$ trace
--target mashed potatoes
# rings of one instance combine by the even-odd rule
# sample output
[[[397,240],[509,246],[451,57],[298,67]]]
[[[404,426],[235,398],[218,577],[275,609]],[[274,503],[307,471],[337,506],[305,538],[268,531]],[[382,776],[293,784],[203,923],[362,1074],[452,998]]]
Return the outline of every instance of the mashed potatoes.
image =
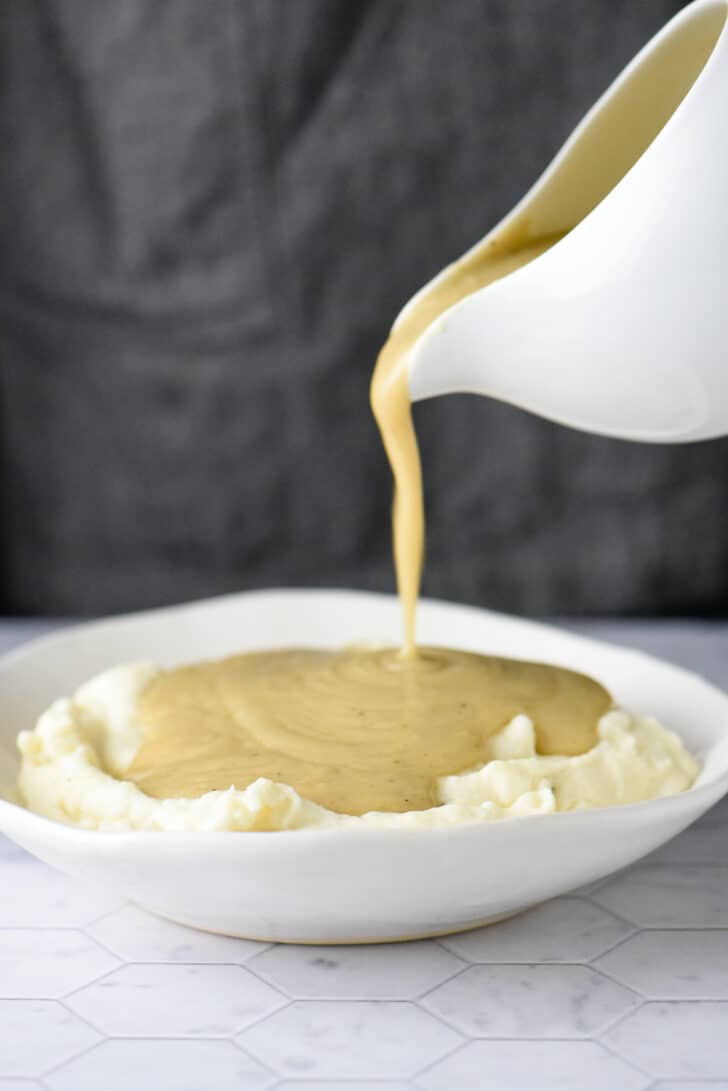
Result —
[[[130,664],[108,670],[82,686],[73,697],[58,699],[40,718],[34,730],[20,733],[18,743],[22,758],[19,785],[25,804],[36,813],[86,828],[106,830],[213,831],[271,831],[305,828],[420,828],[613,805],[675,794],[691,786],[699,767],[677,737],[653,719],[614,709],[599,721],[597,745],[585,753],[570,757],[537,755],[533,723],[520,714],[490,740],[490,761],[468,772],[439,779],[440,806],[405,813],[371,812],[357,817],[338,814],[305,799],[289,786],[261,778],[246,787],[209,792],[198,798],[155,799],[123,778],[141,742],[141,733],[135,719],[138,697],[159,669],[149,664]]]

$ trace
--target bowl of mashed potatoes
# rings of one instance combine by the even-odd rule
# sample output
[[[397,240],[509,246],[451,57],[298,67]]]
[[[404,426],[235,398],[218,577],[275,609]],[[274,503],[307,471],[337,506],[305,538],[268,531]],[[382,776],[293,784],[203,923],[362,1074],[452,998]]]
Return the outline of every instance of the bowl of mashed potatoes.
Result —
[[[358,723],[356,702],[347,709],[346,753],[362,751],[353,777],[321,724],[306,713],[306,684],[292,683],[303,729],[290,736],[287,723],[276,724],[276,748],[287,753],[290,764],[272,768],[246,738],[218,755],[217,767],[242,756],[253,773],[216,781],[213,754],[221,749],[220,715],[231,703],[229,663],[254,664],[257,701],[249,715],[276,705],[276,665],[281,649],[294,647],[315,687],[325,684],[332,669],[353,671],[345,652],[322,652],[357,645],[378,658],[399,639],[400,610],[394,597],[343,591],[271,591],[248,593],[94,623],[35,642],[0,661],[0,830],[49,863],[104,884],[153,912],[189,925],[228,934],[291,942],[381,941],[447,933],[502,917],[606,875],[644,855],[687,826],[728,790],[728,697],[698,677],[650,657],[488,611],[426,600],[420,605],[419,634],[436,670],[451,668],[465,698],[431,736],[419,732],[416,706],[407,738],[381,724]],[[412,753],[437,763],[436,739],[447,732],[451,745],[471,736],[472,668],[497,670],[484,680],[490,697],[508,687],[501,666],[508,658],[530,662],[537,692],[553,687],[552,664],[559,668],[594,722],[594,739],[567,754],[527,706],[511,717],[496,703],[493,724],[479,752],[447,775],[424,780]],[[562,708],[549,690],[543,706],[557,728]],[[438,651],[444,647],[468,653],[453,666]],[[153,739],[145,738],[145,722],[160,724]],[[192,726],[186,737],[175,728],[186,719]]]

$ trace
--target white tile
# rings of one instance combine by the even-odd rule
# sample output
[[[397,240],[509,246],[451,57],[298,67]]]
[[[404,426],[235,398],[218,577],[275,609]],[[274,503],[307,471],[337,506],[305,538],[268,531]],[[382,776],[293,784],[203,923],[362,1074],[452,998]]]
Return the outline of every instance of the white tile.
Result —
[[[400,999],[415,998],[465,967],[465,963],[435,943],[425,941],[392,945],[314,947],[275,947],[256,957],[249,965],[252,969],[291,995],[300,998]]]
[[[157,917],[129,904],[91,925],[86,931],[127,961],[154,962],[217,963],[234,963],[241,962],[266,949],[266,944],[207,933],[191,929]]]
[[[720,867],[671,865],[667,866],[643,865],[608,882],[590,896],[593,900],[638,925],[645,927],[728,927],[728,868]]]
[[[185,965],[142,964],[125,966],[96,984],[88,986],[73,994],[67,1001],[68,1005],[93,1024],[109,1034],[145,1037],[164,1036],[213,1037],[227,1035],[273,1011],[286,1001],[282,995],[240,966],[216,965],[207,966]]]
[[[703,1080],[658,1080],[657,1083],[652,1083],[648,1091],[728,1091],[728,1080],[712,1080],[707,1083]],[[0,1084],[0,1091],[2,1091],[2,1084]]]
[[[302,1078],[399,1078],[409,1076],[454,1048],[462,1041],[460,1036],[437,1020],[411,1003],[394,1001],[298,1001],[239,1035],[238,1040],[247,1051],[284,1076]]]
[[[482,965],[473,967],[428,995],[421,1003],[467,1034],[474,1037],[517,1038],[579,1037],[594,1034],[631,1009],[639,1000],[634,993],[585,967],[560,965]]]
[[[119,965],[118,961],[78,930],[2,929],[0,933],[0,996],[10,998],[48,998],[61,997],[72,990],[97,979]]]
[[[645,997],[660,999],[728,999],[728,932],[719,930],[692,931],[676,930],[642,932],[596,961],[595,965],[616,979],[634,988]]]
[[[646,1091],[650,1080],[594,1042],[478,1041],[470,1043],[417,1078],[417,1085],[428,1091],[532,1091],[536,1088],[540,1091]]]
[[[632,928],[613,916],[605,910],[581,899],[570,897],[556,899],[503,922],[441,940],[443,945],[469,961],[489,963],[508,962],[573,962],[587,960],[606,950],[630,934]]]
[[[24,852],[2,862],[2,897],[0,901],[0,927],[36,928],[82,927],[121,904],[119,899],[100,888],[66,876],[44,864]]]
[[[0,1076],[32,1076],[39,1075],[90,1046],[99,1040],[99,1035],[57,1001],[43,1000],[0,1000]]]
[[[650,1086],[649,1091],[728,1091],[728,1081],[711,1081],[707,1082],[701,1081],[674,1081],[658,1081]],[[3,1091],[1,1084],[0,1091]]]
[[[334,1086],[330,1081],[286,1080],[275,1085],[274,1091],[414,1091],[413,1085],[409,1082],[391,1081],[360,1081],[337,1080]],[[0,1083],[0,1091],[4,1090]]]
[[[674,863],[691,865],[702,864],[721,864],[728,865],[728,830],[725,825],[711,824],[702,821],[693,825],[646,858],[645,863],[670,864]]]
[[[45,1079],[51,1091],[127,1091],[133,1089],[161,1091],[243,1091],[259,1091],[270,1086],[276,1077],[228,1041],[197,1041],[125,1039],[105,1042],[82,1056],[67,1063]]]
[[[618,1054],[646,1071],[663,1078],[691,1078],[715,1079],[728,1077],[728,1048],[726,1041],[728,1030],[728,1003],[706,1002],[654,1002],[646,1004],[612,1029],[604,1039]]]
[[[0,1075],[0,1091],[43,1091],[42,1085],[32,1080],[20,1079],[3,1079]]]

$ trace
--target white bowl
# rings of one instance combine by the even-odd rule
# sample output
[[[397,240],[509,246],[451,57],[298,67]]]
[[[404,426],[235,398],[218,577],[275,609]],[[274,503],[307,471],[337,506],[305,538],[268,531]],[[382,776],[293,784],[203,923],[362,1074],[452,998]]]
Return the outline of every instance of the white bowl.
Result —
[[[396,643],[399,633],[399,606],[393,597],[346,591],[267,591],[247,593],[94,623],[36,641],[0,661],[0,830],[37,856],[64,871],[99,882],[159,915],[210,931],[269,940],[300,942],[351,942],[391,940],[459,931],[507,915],[606,875],[649,852],[686,827],[728,791],[728,697],[695,675],[640,653],[586,639],[546,626],[463,606],[424,600],[419,611],[419,633],[421,641],[562,664],[590,673],[607,685],[619,703],[637,712],[652,713],[678,732],[704,765],[696,786],[677,796],[613,808],[425,830],[320,830],[267,833],[107,833],[81,830],[36,816],[12,801],[18,762],[14,742],[18,730],[32,726],[40,712],[57,696],[67,694],[88,677],[118,662],[147,659],[166,665],[250,649],[291,645],[333,646],[360,639]]]

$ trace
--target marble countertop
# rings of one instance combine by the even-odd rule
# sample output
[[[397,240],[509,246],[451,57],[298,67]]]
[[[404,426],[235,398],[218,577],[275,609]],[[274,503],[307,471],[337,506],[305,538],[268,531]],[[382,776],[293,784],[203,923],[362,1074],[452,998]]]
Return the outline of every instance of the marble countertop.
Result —
[[[0,1091],[242,1091],[272,1088],[307,1091],[649,1091],[728,1091],[728,803],[724,800],[695,826],[626,872],[552,901],[507,922],[445,939],[388,946],[314,948],[265,945],[195,932],[150,916],[103,891],[64,877],[0,837]],[[728,625],[700,623],[574,623],[573,628],[653,652],[693,668],[728,689]],[[0,622],[0,653],[51,626],[37,622]]]

